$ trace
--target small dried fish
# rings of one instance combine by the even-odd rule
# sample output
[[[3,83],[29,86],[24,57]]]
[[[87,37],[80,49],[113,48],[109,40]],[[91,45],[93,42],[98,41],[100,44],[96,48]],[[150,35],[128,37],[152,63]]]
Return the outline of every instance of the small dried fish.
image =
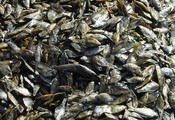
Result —
[[[124,65],[123,65],[126,69],[133,73],[138,74],[136,75],[142,76],[142,72],[140,68],[140,67],[133,63],[128,63]]]
[[[109,94],[105,93],[102,93],[96,96],[96,98],[97,102],[100,103],[107,103],[113,101],[113,99]]]
[[[65,112],[65,106],[67,99],[64,99],[60,105],[55,108],[55,112],[54,116],[56,120],[60,120],[63,116]]]
[[[151,82],[147,84],[143,87],[137,90],[138,93],[145,92],[152,92],[156,91],[159,87],[159,85],[155,82],[151,81],[153,82]]]
[[[130,120],[157,119],[174,119],[174,105],[175,81],[174,77],[175,69],[175,27],[174,0],[110,0],[46,0],[0,0],[0,76],[0,97],[1,101],[0,108],[0,119],[17,120],[27,119],[32,120],[71,119],[92,119],[115,120],[126,119]]]
[[[101,106],[96,106],[94,110],[93,115],[95,117],[100,117],[103,113],[107,113],[116,114],[124,110],[125,108],[126,110],[126,106],[122,105],[117,105],[109,106],[111,105],[107,106],[109,105],[103,105]]]
[[[93,111],[91,110],[85,110],[87,111],[80,112],[76,118],[77,119],[83,119],[87,118],[87,117],[92,115]]]
[[[24,96],[31,96],[31,94],[28,90],[28,89],[22,87],[18,87],[13,90],[19,93]]]
[[[76,72],[85,77],[88,77],[97,78],[96,73],[87,67],[82,65],[74,64],[65,64],[67,65],[62,65],[54,67],[53,68],[60,71],[63,71]]]
[[[9,92],[7,94],[9,99],[16,107],[20,113],[22,113],[24,109],[18,102],[13,95]]]
[[[139,114],[143,117],[148,118],[146,119],[151,118],[157,118],[158,116],[158,114],[156,112],[149,108],[129,108],[129,111],[131,111],[135,112]]]
[[[33,107],[34,101],[30,98],[26,98],[28,97],[24,98],[23,97],[23,101],[25,105],[27,108],[26,110],[29,111],[33,109]]]
[[[175,108],[174,104],[175,102],[175,96],[174,98],[175,94],[174,93],[170,93],[169,100],[170,105],[174,110]]]
[[[7,102],[7,95],[1,88],[0,91],[0,99],[2,100],[6,100]]]

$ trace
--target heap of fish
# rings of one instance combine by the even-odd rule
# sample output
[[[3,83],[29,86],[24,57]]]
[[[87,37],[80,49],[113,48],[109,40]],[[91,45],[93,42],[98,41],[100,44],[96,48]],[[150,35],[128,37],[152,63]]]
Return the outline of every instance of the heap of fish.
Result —
[[[175,0],[0,0],[0,118],[4,120],[76,120],[80,119],[93,120],[99,119],[108,120],[142,120],[146,119],[162,120],[175,120],[175,35]]]

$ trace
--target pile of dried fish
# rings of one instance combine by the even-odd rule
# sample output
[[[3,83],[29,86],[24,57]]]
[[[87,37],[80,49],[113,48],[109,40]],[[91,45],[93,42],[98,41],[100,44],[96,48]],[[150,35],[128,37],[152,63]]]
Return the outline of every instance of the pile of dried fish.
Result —
[[[6,120],[61,120],[59,119],[72,120],[76,119],[131,120],[156,119],[175,120],[175,36],[175,0],[42,0],[0,0],[0,102],[0,118]]]

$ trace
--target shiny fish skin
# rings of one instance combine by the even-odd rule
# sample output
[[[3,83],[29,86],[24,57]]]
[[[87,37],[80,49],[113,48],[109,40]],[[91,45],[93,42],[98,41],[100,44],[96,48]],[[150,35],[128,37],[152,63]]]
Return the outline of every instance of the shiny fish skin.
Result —
[[[127,107],[123,105],[107,106],[109,105],[103,105],[101,106],[96,106],[94,110],[93,116],[98,117],[99,117],[104,113],[110,113],[115,114],[122,111]]]
[[[7,95],[1,88],[0,90],[0,99],[8,100],[7,99]]]
[[[122,66],[126,67],[125,68],[131,72],[132,72],[140,76],[142,76],[142,70],[141,72],[140,67],[133,63],[128,63]]]
[[[84,53],[84,55],[89,56],[95,55],[99,53],[100,52],[105,49],[105,46],[100,46],[96,47],[87,49]]]
[[[128,110],[133,111],[148,119],[149,118],[157,118],[158,116],[158,114],[156,112],[149,108],[131,108]]]
[[[91,76],[92,77],[97,78],[96,73],[88,68],[88,67],[81,65],[77,65],[79,64],[75,65],[77,64],[65,64],[67,65],[62,65],[54,67],[53,68],[59,71],[63,71],[76,72],[83,76],[87,77]]]
[[[138,93],[145,92],[152,92],[156,91],[159,87],[159,85],[155,82],[151,82],[141,88],[137,90]]]

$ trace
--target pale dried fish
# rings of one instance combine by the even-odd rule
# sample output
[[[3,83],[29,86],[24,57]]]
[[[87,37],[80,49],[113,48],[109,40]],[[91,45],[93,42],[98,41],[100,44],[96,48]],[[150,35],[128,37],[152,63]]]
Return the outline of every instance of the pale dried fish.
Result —
[[[7,94],[9,99],[16,107],[20,113],[22,113],[24,109],[22,105],[20,105],[14,96],[9,92]]]
[[[156,91],[159,87],[159,83],[158,85],[157,83],[153,81],[147,84],[141,88],[137,90],[138,93],[145,92],[152,92]]]
[[[60,105],[55,108],[55,112],[54,116],[56,120],[61,120],[59,119],[63,118],[63,116],[65,113],[65,106],[67,99],[64,99],[61,104],[62,105]]]
[[[7,96],[6,92],[1,89],[0,90],[0,99],[2,100],[6,100],[7,102]]]
[[[148,118],[146,119],[151,118],[157,118],[158,116],[158,114],[156,112],[149,108],[129,108],[129,111],[131,111],[135,112],[139,114],[143,117]]]
[[[108,105],[110,106],[106,105],[102,105],[100,106],[96,106],[94,110],[93,115],[95,117],[99,117],[104,113],[108,113],[115,114],[120,112],[124,110],[125,108],[126,110],[126,106],[122,105],[113,105],[115,106]]]

